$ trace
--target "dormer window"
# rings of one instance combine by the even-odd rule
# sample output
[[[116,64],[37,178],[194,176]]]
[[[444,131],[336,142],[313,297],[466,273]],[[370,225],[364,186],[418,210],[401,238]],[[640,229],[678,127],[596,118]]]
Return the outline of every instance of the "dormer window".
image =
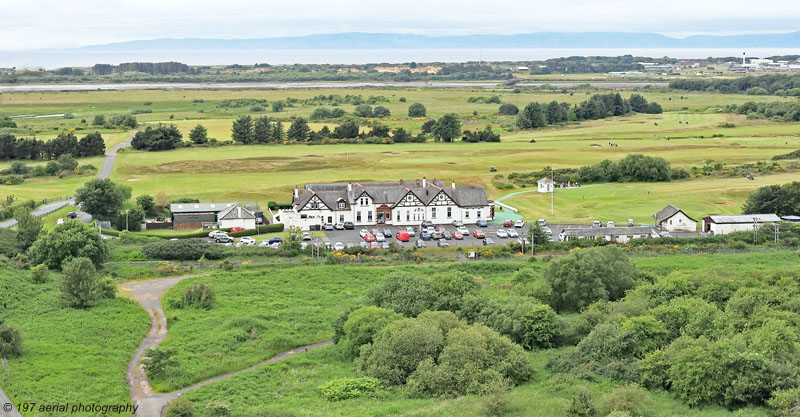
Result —
[[[344,209],[346,205],[344,201],[340,199],[338,202],[338,208],[340,209]]]

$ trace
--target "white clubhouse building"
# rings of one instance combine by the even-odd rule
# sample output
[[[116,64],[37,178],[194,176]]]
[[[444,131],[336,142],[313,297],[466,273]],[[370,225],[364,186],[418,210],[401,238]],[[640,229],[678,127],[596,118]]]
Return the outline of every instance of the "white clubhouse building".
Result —
[[[457,187],[454,181],[448,187],[443,180],[423,180],[359,183],[306,184],[302,190],[295,187],[291,208],[285,208],[273,213],[273,222],[300,227],[303,231],[320,225],[352,222],[355,226],[364,225],[395,225],[399,226],[416,225],[427,219],[434,224],[449,224],[456,220],[468,224],[473,224],[481,219],[489,221],[494,217],[494,204],[488,200],[483,187]]]

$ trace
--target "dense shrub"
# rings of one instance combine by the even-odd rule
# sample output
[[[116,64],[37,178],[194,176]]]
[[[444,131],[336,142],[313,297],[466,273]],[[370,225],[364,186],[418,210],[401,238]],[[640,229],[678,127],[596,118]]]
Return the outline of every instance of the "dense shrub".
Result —
[[[2,318],[0,318],[0,357],[5,358],[14,358],[22,355],[22,339],[18,329],[4,322]]]
[[[133,148],[138,150],[157,151],[174,149],[180,146],[182,142],[182,135],[176,125],[163,125],[159,124],[158,126],[148,126],[145,130],[137,132],[131,142]]]
[[[85,257],[91,260],[94,265],[98,266],[105,261],[108,255],[108,248],[106,242],[101,238],[93,227],[74,220],[67,220],[39,237],[33,244],[28,253],[33,264],[45,264],[49,269],[60,270],[63,262],[76,257]]]
[[[419,103],[414,103],[409,106],[408,111],[408,116],[411,117],[426,117],[427,113],[426,107],[423,104]]]
[[[101,297],[99,282],[96,275],[96,270],[90,259],[83,257],[78,257],[65,262],[62,269],[62,278],[60,283],[61,297],[69,306],[77,308],[87,308],[96,300]]]
[[[372,342],[376,334],[380,331],[388,324],[394,321],[402,318],[402,316],[392,310],[371,306],[365,306],[351,312],[342,327],[342,335],[338,342],[344,352],[351,358],[355,358],[358,356],[361,346]]]
[[[602,406],[606,413],[610,413],[615,411],[624,412],[633,417],[642,417],[646,415],[646,412],[651,402],[650,395],[648,391],[635,384],[629,384],[615,389],[605,396],[602,401]]]
[[[772,393],[772,397],[768,401],[769,407],[780,417],[796,417],[800,416],[800,388],[792,388],[794,389],[779,390]]]
[[[515,105],[511,103],[505,103],[500,106],[498,110],[498,114],[503,115],[517,115],[519,112],[519,108]]]
[[[327,400],[336,401],[367,396],[372,396],[384,389],[381,381],[375,378],[365,377],[361,378],[342,378],[333,380],[326,383],[319,387],[320,391]]]
[[[793,215],[800,215],[800,180],[781,185],[770,185],[761,187],[753,193],[749,195],[742,208],[742,212],[748,214],[756,214],[773,213],[780,216]]]
[[[215,260],[223,258],[223,251],[221,247],[213,244],[201,239],[182,239],[180,240],[169,240],[147,243],[142,248],[142,253],[150,259],[165,260],[178,260],[182,261],[193,260],[198,260],[203,257],[209,260]]]
[[[47,282],[49,278],[49,270],[46,265],[40,264],[31,268],[30,273],[30,278],[33,283],[37,284],[41,284]]]
[[[198,283],[200,284],[195,284],[185,289],[183,295],[175,306],[178,308],[186,308],[211,309],[215,303],[215,292],[210,286],[204,283]]]
[[[181,396],[171,401],[168,406],[165,413],[165,417],[195,417],[195,409],[192,403],[187,397]]]
[[[397,272],[389,276],[380,284],[368,292],[366,300],[368,304],[393,310],[407,317],[413,317],[418,315],[425,310],[430,310],[434,302],[434,294],[428,280],[413,274],[404,272]]]

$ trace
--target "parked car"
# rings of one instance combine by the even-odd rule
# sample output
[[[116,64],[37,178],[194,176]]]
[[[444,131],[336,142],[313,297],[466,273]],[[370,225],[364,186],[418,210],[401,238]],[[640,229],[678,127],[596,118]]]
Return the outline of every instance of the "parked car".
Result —
[[[593,221],[592,227],[602,227],[602,223],[599,221]]]
[[[334,225],[329,223],[328,223],[323,226],[324,230],[329,231],[334,230]]]
[[[408,235],[412,237],[414,237],[416,233],[414,227],[408,226],[405,230]]]
[[[377,242],[385,242],[386,240],[386,238],[384,234],[380,232],[379,232],[374,235]]]
[[[408,242],[410,239],[410,234],[407,232],[402,230],[397,232],[396,236],[395,236],[398,241],[404,242]]]
[[[661,236],[657,231],[653,230],[652,232],[651,230],[650,238],[660,238]]]
[[[369,246],[369,244],[367,242],[363,241],[359,243],[359,246],[363,248],[368,248]]]
[[[435,227],[431,226],[426,226],[428,227],[424,227],[423,229],[426,233],[431,234],[435,232],[436,231]]]
[[[220,235],[218,234],[227,235],[227,233],[223,231],[219,230],[215,230],[208,233],[208,237],[213,239],[214,238],[218,235]]]
[[[343,230],[345,229],[343,224],[341,223],[337,223],[334,225],[334,229],[339,230]]]
[[[434,231],[434,232],[430,234],[431,238],[435,240],[438,240],[443,238],[443,233],[442,233],[439,231]]]
[[[243,245],[248,246],[255,246],[256,242],[256,241],[254,238],[250,237],[242,237],[239,242]]]
[[[280,237],[276,236],[269,239],[268,242],[270,244],[278,243],[282,243],[283,241],[284,240]]]
[[[215,236],[214,241],[217,243],[229,243],[233,242],[233,238],[232,238],[226,234],[220,234]]]
[[[613,221],[608,221],[606,226],[609,227],[615,227],[615,222]]]
[[[348,221],[343,223],[344,229],[349,230],[354,230],[354,224],[351,222]]]
[[[510,238],[515,238],[519,237],[519,235],[515,229],[511,228],[506,230],[507,236]]]
[[[452,238],[456,240],[462,240],[464,239],[464,235],[458,231],[453,231],[451,235]]]
[[[519,219],[515,221],[514,226],[516,228],[523,228],[525,224],[525,222],[523,219]]]
[[[503,227],[511,227],[513,226],[513,222],[512,221],[507,219],[503,223]]]
[[[234,227],[230,229],[230,233],[240,232],[241,231],[245,231],[246,229],[242,227]]]
[[[466,227],[462,225],[463,226],[458,227],[456,230],[464,236],[469,235],[470,232],[469,231]]]
[[[376,238],[374,234],[368,233],[365,237],[364,235],[364,240],[367,242],[375,242],[376,240]]]
[[[475,229],[472,234],[476,239],[484,239],[485,237],[485,233],[478,229]]]
[[[432,227],[435,225],[429,220],[425,220],[421,222],[422,227]]]
[[[360,237],[363,238],[368,234],[369,234],[369,231],[366,229],[361,229],[359,232]]]
[[[542,230],[543,232],[549,235],[552,235],[552,229],[546,226],[542,228]]]
[[[493,245],[495,244],[494,240],[491,238],[488,237],[483,240],[483,244],[484,246]]]
[[[431,240],[431,234],[425,233],[427,232],[423,232],[422,234],[421,232],[420,238],[423,240]]]
[[[386,239],[390,239],[392,236],[391,230],[388,228],[384,228],[382,232]]]
[[[301,236],[303,241],[310,241],[312,238],[309,232],[303,232]]]
[[[77,214],[74,212],[68,212],[66,216],[66,217],[71,219],[75,219],[77,218]]]
[[[538,219],[537,222],[539,226],[543,227],[547,225],[547,223],[545,219]]]
[[[335,249],[333,250],[341,251],[345,248],[344,244],[341,242],[336,242],[333,247]]]
[[[268,239],[264,239],[256,246],[261,247],[269,247],[270,245]],[[306,247],[308,244],[304,242],[301,245],[301,249],[305,249],[305,245]]]
[[[346,248],[352,248],[356,246],[354,243],[350,242],[349,242],[346,244]]]
[[[305,250],[309,245],[309,243],[305,242],[301,242],[301,250]],[[262,246],[260,243],[259,246]],[[264,243],[266,242],[262,242],[262,244]]]
[[[673,237],[670,233],[666,231],[663,231],[659,233],[661,237],[669,238]]]
[[[508,234],[505,229],[498,229],[496,232],[496,236],[499,238],[507,238],[508,236]]]
[[[390,243],[385,241],[381,243],[381,249],[390,249]]]
[[[483,219],[479,219],[478,221],[477,219],[476,225],[480,227],[488,227],[488,223],[487,221]]]
[[[463,222],[456,220],[455,219],[452,223],[453,226],[457,228],[460,227],[464,227]]]
[[[277,242],[270,244],[270,246],[269,247],[273,249],[279,249],[281,247],[282,243],[283,242]]]
[[[449,244],[446,239],[439,239],[437,243],[438,246],[441,247],[449,247]]]
[[[374,249],[381,249],[381,244],[375,241],[373,241],[369,243],[369,248]]]
[[[425,241],[421,240],[417,240],[416,242],[416,246],[419,248],[425,248],[426,246],[426,245]]]

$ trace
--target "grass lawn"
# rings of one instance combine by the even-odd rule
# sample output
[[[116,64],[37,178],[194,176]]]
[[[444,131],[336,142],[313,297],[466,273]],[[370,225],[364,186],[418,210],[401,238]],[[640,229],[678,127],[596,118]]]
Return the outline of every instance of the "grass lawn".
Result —
[[[57,224],[57,220],[61,218],[66,218],[66,215],[70,212],[76,211],[78,207],[72,206],[66,206],[52,213],[42,217],[43,225],[45,229],[49,229],[53,228]]]
[[[62,306],[57,287],[58,276],[52,272],[48,283],[42,284],[31,284],[26,272],[0,263],[0,304],[5,307],[2,316],[7,323],[17,327],[20,331],[23,341],[24,354],[19,358],[9,359],[8,367],[0,371],[0,384],[14,402],[34,402],[42,404],[71,403],[128,404],[130,400],[125,374],[128,361],[151,325],[147,313],[132,301],[122,298],[106,300],[87,310],[80,310]],[[26,416],[59,416],[63,413],[25,413]]]

